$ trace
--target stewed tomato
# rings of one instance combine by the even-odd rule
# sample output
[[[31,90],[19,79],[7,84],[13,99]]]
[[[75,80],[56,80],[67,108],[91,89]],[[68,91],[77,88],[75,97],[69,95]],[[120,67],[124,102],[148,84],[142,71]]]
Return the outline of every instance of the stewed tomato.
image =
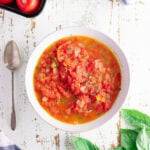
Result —
[[[34,86],[36,95],[39,102],[44,109],[51,115],[55,118],[64,122],[75,124],[79,124],[88,122],[93,120],[99,117],[109,110],[112,106],[119,92],[121,84],[121,72],[119,64],[116,58],[108,47],[102,43],[94,39],[88,37],[80,36],[71,36],[59,40],[54,43],[47,48],[42,55],[39,60],[35,69],[34,76]]]

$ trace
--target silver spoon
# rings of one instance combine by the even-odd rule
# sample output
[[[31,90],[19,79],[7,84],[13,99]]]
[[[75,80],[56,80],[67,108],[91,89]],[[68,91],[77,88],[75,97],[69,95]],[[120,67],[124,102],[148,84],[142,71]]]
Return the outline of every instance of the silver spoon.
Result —
[[[17,45],[14,41],[9,41],[6,46],[4,52],[4,63],[6,67],[10,70],[11,70],[12,74],[12,106],[11,121],[11,129],[14,130],[15,130],[16,126],[16,115],[15,111],[14,96],[14,71],[19,67],[21,63],[21,59],[18,46]]]

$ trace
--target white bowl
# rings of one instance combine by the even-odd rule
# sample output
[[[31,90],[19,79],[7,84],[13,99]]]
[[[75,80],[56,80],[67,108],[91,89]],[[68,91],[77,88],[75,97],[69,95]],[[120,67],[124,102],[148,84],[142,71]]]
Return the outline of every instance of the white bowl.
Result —
[[[129,85],[129,78],[130,80],[129,71],[129,67],[125,56],[119,46],[110,38],[104,34],[98,31],[90,29],[83,27],[72,27],[55,32],[48,36],[36,47],[29,60],[28,63],[26,71],[25,79],[26,89],[29,99],[33,107],[36,111],[41,117],[42,118],[51,125],[57,128],[68,131],[73,132],[77,132],[86,131],[94,128],[99,127],[105,123],[112,118],[121,107],[123,103],[124,102],[128,91]],[[91,122],[83,124],[77,125],[73,125],[69,124],[59,121],[52,117],[42,108],[37,100],[37,99],[34,92],[33,81],[33,75],[35,67],[39,58],[45,49],[55,41],[62,38],[71,35],[83,35],[92,37],[97,39],[104,43],[111,48],[120,63],[122,75],[122,81],[121,90],[115,102],[110,110],[101,117]]]

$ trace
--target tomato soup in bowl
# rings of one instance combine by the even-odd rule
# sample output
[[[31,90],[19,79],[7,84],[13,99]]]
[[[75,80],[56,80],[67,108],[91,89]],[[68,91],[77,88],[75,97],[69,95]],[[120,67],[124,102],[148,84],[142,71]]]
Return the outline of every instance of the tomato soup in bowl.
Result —
[[[69,29],[64,29],[49,36],[36,48],[29,61],[26,73],[26,87],[29,98],[33,106],[42,118],[52,125],[59,128],[69,131],[84,131],[101,125],[111,118],[119,109],[125,99],[128,90],[129,82],[129,71],[126,59],[119,47],[108,37],[100,32],[94,30],[83,28],[71,28]]]

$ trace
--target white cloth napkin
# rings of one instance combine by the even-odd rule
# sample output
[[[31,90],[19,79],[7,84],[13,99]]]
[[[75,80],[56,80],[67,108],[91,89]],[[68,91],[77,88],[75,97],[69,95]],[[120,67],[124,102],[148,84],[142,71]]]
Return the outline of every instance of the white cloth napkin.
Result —
[[[8,138],[1,130],[0,133],[0,150],[22,150],[18,147],[10,140]]]

